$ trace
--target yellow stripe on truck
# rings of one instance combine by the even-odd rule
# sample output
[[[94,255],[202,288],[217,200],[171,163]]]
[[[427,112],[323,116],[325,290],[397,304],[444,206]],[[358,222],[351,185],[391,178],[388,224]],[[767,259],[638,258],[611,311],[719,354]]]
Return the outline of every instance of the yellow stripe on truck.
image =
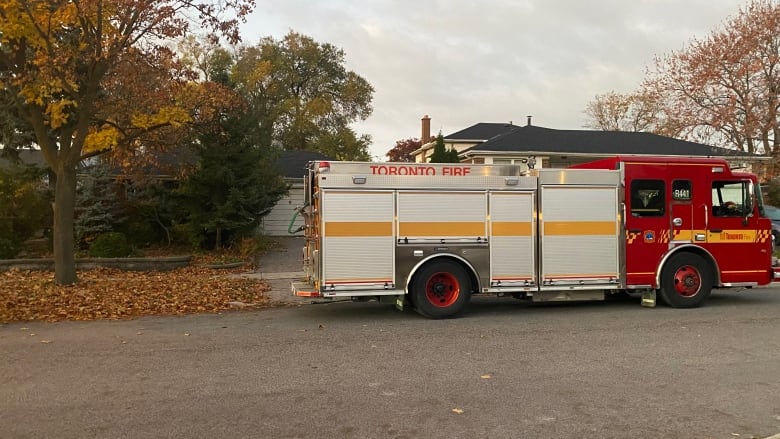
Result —
[[[617,223],[608,221],[557,221],[555,222],[544,222],[544,234],[548,236],[581,235],[616,235],[617,231]]]
[[[492,236],[531,236],[532,232],[532,222],[492,222]]]
[[[392,236],[392,222],[326,222],[324,235],[328,237],[356,237],[379,236]]]
[[[452,236],[484,236],[485,232],[485,222],[401,222],[399,225],[399,237],[429,237]]]
[[[757,239],[758,235],[757,231],[753,230],[737,229],[733,230],[724,230],[717,232],[708,232],[707,242],[711,243],[740,243],[763,242],[769,239],[769,232],[761,237],[765,239]]]

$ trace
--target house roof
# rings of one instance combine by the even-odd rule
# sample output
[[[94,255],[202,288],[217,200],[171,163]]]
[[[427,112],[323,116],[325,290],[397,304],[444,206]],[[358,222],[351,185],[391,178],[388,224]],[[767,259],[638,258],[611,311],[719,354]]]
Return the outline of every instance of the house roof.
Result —
[[[486,123],[482,122],[443,137],[446,143],[479,143],[511,131],[520,127],[509,123]],[[437,138],[433,136],[430,142],[424,144],[419,148],[410,154],[414,155],[418,154],[423,151],[432,149]]]
[[[276,163],[283,176],[287,178],[304,178],[306,166],[308,162],[318,160],[331,160],[330,158],[318,152],[313,151],[295,150],[287,150],[282,152]]]
[[[451,134],[444,137],[447,140],[455,140],[484,141],[512,131],[521,127],[519,127],[510,123],[478,123],[469,127]]]
[[[13,160],[12,158],[14,154],[18,153],[18,157],[21,163],[27,165],[33,165],[42,168],[48,167],[48,165],[40,150],[25,149],[21,149],[15,152],[13,151],[8,151],[9,157],[3,157],[3,151],[0,151],[0,166],[6,167],[10,165]]]
[[[644,132],[601,131],[587,130],[559,130],[529,125],[514,129],[468,149],[466,152],[476,153],[499,152],[527,152],[560,154],[623,155],[693,156],[708,156],[757,158],[757,156],[744,152],[686,141]]]

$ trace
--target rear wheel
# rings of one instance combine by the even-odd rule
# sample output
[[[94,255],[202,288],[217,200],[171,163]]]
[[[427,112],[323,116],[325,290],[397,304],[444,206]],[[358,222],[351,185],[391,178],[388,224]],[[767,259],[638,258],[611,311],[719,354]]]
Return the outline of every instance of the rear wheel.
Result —
[[[702,257],[691,253],[680,253],[671,257],[664,266],[661,277],[661,289],[660,294],[663,301],[668,305],[675,308],[688,308],[700,306],[710,295],[714,278],[711,268]]]
[[[469,277],[461,265],[451,260],[442,260],[427,263],[416,273],[410,287],[410,296],[417,312],[427,317],[434,318],[451,317],[462,311],[471,298],[471,285]]]

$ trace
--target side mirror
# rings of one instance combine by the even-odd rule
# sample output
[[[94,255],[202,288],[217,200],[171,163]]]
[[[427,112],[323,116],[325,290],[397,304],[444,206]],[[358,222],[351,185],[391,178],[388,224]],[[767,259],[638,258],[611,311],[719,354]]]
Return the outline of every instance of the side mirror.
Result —
[[[747,186],[747,190],[745,194],[743,206],[743,212],[745,221],[742,222],[747,226],[747,217],[753,216],[753,212],[756,205],[756,198],[754,185],[752,181],[745,181]]]

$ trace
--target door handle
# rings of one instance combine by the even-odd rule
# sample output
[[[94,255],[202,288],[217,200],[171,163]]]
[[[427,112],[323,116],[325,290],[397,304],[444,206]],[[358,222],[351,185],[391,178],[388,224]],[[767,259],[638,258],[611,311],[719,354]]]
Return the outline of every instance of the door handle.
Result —
[[[681,218],[677,217],[679,218],[674,218],[672,221],[673,226],[678,227],[682,226],[683,225],[683,221],[682,218]]]

